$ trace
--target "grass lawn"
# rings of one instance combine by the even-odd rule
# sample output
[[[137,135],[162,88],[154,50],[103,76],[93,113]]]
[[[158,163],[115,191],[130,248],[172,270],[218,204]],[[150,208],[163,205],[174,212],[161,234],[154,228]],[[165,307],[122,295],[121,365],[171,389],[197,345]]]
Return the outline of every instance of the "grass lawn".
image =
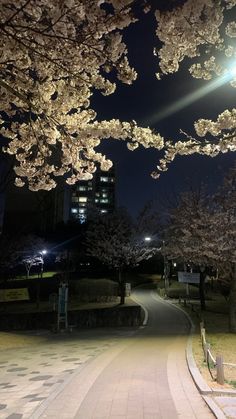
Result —
[[[213,379],[211,377],[204,359],[200,336],[200,328],[199,328],[201,317],[204,321],[206,332],[206,341],[210,344],[210,348],[214,358],[218,355],[222,355],[225,362],[235,364],[235,367],[229,366],[224,366],[225,380],[226,380],[225,387],[229,387],[236,388],[236,334],[229,333],[228,328],[228,303],[222,295],[213,291],[208,291],[206,302],[206,311],[201,312],[200,305],[200,301],[195,299],[197,291],[195,287],[191,287],[190,292],[191,298],[186,308],[182,302],[181,307],[185,309],[192,319],[196,329],[193,339],[193,352],[196,363],[206,381],[207,381],[210,387],[218,388],[222,387]],[[172,295],[176,295],[176,293],[184,285],[173,283],[168,291],[169,299]],[[214,378],[216,377],[216,372],[214,368],[212,371]],[[193,295],[194,299],[191,299]]]
[[[215,388],[223,388],[212,379],[208,370],[206,363],[204,363],[204,359],[200,335],[200,318],[204,319],[206,334],[206,340],[209,344],[214,358],[218,355],[223,355],[224,362],[229,363],[236,364],[236,334],[229,333],[228,328],[228,303],[222,295],[211,290],[208,291],[206,298],[206,306],[207,310],[202,313],[200,307],[200,302],[197,298],[199,294],[198,288],[194,286],[189,285],[189,290],[190,298],[184,306],[184,298],[186,295],[186,285],[173,280],[167,292],[164,289],[164,281],[162,281],[160,275],[144,275],[145,279],[150,278],[156,286],[158,293],[163,297],[166,292],[166,298],[177,305],[180,297],[182,302],[180,307],[186,311],[190,316],[195,326],[195,333],[193,336],[193,352],[196,363],[202,375],[210,387]],[[224,366],[225,382],[224,388],[231,388],[236,389],[236,367]],[[213,371],[213,377],[217,376],[214,368]]]
[[[27,335],[26,333],[22,332],[0,332],[0,350],[13,349],[20,348],[28,346],[38,345],[41,343],[45,342],[46,338],[42,336],[33,335]]]
[[[29,275],[29,278],[27,278],[27,277],[26,273],[21,275],[16,276],[16,280],[33,279],[37,279],[40,275],[39,273],[35,274]],[[47,272],[43,272],[42,278],[44,279],[45,278],[50,278],[54,276],[57,272],[53,271],[45,271]]]

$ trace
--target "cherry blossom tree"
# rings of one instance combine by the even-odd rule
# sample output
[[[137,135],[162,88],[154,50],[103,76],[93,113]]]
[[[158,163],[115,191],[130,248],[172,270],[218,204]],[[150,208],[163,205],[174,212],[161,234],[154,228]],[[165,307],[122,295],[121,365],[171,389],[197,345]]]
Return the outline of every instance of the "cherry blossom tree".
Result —
[[[226,276],[228,281],[230,290],[229,303],[229,328],[231,332],[236,332],[236,256],[236,166],[234,166],[225,178],[223,184],[214,196],[207,197],[202,193],[187,193],[182,196],[179,205],[171,214],[165,249],[166,254],[171,258],[184,262],[204,267],[211,266],[218,268],[220,272]],[[204,275],[201,274],[201,280],[200,285],[202,308],[205,308],[203,289],[204,285]]]
[[[234,42],[236,34],[236,23],[229,17],[235,10],[236,0],[175,0],[167,2],[144,0],[50,0],[20,0],[14,3],[8,0],[1,0],[0,36],[0,106],[1,112],[0,133],[9,140],[4,151],[15,157],[16,186],[22,187],[26,183],[33,192],[41,189],[50,190],[55,187],[58,176],[64,176],[69,185],[81,179],[91,179],[98,163],[103,170],[108,170],[113,163],[96,150],[102,139],[126,140],[129,149],[134,150],[140,145],[164,151],[164,157],[151,175],[156,178],[178,154],[185,155],[199,153],[214,156],[220,152],[235,151],[235,109],[224,111],[214,122],[202,118],[194,124],[198,138],[188,137],[175,142],[167,140],[147,127],[139,127],[134,121],[124,122],[118,120],[100,121],[96,120],[96,112],[91,106],[91,99],[95,89],[106,95],[112,94],[116,88],[116,80],[129,85],[135,81],[138,73],[129,65],[127,48],[123,39],[125,29],[147,13],[155,13],[157,24],[156,34],[159,46],[153,49],[158,61],[157,78],[178,71],[181,62],[187,59],[193,60],[190,69],[192,76],[209,80],[214,77],[223,77],[236,86],[235,73],[230,69],[236,54]]]
[[[136,123],[123,123],[118,120],[104,121],[96,121],[96,113],[90,106],[90,99],[95,89],[99,90],[105,95],[113,93],[117,85],[109,79],[114,78],[113,72],[122,83],[131,84],[137,77],[136,71],[129,66],[126,47],[122,39],[122,30],[135,20],[129,0],[116,1],[74,0],[53,1],[39,0],[21,0],[15,4],[6,0],[1,3],[1,58],[0,67],[1,77],[0,82],[2,118],[2,134],[10,140],[5,151],[16,156],[16,185],[23,186],[26,179],[31,190],[49,190],[56,187],[56,177],[66,175],[68,184],[72,184],[81,179],[87,180],[91,178],[98,162],[103,170],[108,170],[113,163],[95,150],[102,138],[132,139],[129,148],[135,148],[138,142],[148,146],[155,142],[157,148],[162,148],[163,140],[160,135],[152,134],[150,129],[137,127]]]
[[[206,80],[208,82],[217,77],[219,85],[229,82],[234,89],[236,85],[236,47],[235,43],[236,31],[235,12],[236,0],[187,0],[177,7],[164,11],[156,11],[157,28],[156,35],[163,45],[158,49],[154,49],[154,53],[159,59],[159,70],[156,75],[159,80],[165,75],[177,72],[182,62],[187,59],[190,63],[189,70],[193,77]],[[160,160],[157,171],[153,173],[153,177],[159,177],[161,171],[167,170],[167,166],[178,155],[190,155],[196,153],[207,155],[213,157],[221,153],[236,150],[236,109],[222,111],[214,121],[208,119],[200,118],[194,125],[196,137],[193,137],[181,130],[183,138],[177,142],[167,141],[164,158]]]
[[[236,332],[236,165],[234,165],[225,178],[223,184],[219,190],[215,197],[214,226],[213,226],[215,234],[216,240],[215,252],[218,259],[219,272],[225,271],[226,275],[224,275],[228,281],[230,290],[229,297],[229,324],[231,332]]]
[[[102,215],[92,222],[88,228],[86,241],[87,241],[87,254],[96,258],[105,265],[114,269],[118,272],[118,281],[120,289],[120,304],[124,304],[125,300],[125,287],[124,278],[122,274],[127,267],[136,266],[143,260],[149,259],[157,252],[157,248],[151,248],[144,243],[144,237],[141,237],[140,233],[142,230],[141,222],[136,225],[131,220],[126,212],[120,210],[113,214],[105,215],[107,216]]]
[[[192,190],[181,195],[177,207],[171,211],[169,225],[166,232],[164,252],[165,256],[170,259],[187,264],[198,266],[200,273],[200,282],[199,289],[201,304],[201,309],[205,311],[205,294],[204,290],[205,276],[204,271],[206,266],[210,266],[216,261],[212,262],[214,255],[214,249],[212,249],[212,242],[209,236],[210,234],[209,228],[211,220],[211,214],[208,207],[208,203],[203,191],[196,191]]]
[[[42,259],[40,255],[40,251],[45,247],[45,242],[42,238],[32,234],[15,236],[8,236],[4,234],[0,236],[0,270],[5,274],[8,270],[13,268],[21,263],[23,263],[26,269],[27,277],[28,279],[31,267],[37,263],[41,263]]]

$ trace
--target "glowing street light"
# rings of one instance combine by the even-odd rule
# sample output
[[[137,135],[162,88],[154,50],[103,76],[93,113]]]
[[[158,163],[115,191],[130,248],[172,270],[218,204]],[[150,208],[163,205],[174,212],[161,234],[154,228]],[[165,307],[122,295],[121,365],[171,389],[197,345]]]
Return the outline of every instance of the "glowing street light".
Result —
[[[144,241],[149,242],[152,240],[151,237],[148,236],[144,238]]]

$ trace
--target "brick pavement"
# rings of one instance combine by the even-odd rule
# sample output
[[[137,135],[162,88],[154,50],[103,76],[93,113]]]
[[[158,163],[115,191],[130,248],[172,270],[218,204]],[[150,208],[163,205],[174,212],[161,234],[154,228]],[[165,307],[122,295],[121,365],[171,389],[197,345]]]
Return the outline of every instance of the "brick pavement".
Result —
[[[0,418],[5,419],[127,419],[209,419],[214,417],[193,382],[189,373],[185,357],[185,351],[189,326],[184,315],[166,304],[154,300],[149,293],[137,296],[149,311],[149,320],[146,327],[139,329],[137,333],[131,329],[90,330],[86,332],[75,332],[70,336],[62,336],[36,347],[0,353]],[[224,401],[219,399],[219,405]]]

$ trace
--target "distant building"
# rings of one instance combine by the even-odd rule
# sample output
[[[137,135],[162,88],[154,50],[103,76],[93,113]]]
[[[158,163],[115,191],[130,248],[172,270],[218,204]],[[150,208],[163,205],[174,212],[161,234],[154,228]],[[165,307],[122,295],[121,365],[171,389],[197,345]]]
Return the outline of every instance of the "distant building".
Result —
[[[92,180],[86,181],[81,181],[77,182],[74,186],[71,191],[70,216],[68,217],[72,220],[77,220],[80,222],[84,222],[87,218],[90,211],[96,210],[104,214],[110,213],[114,212],[116,199],[115,195],[115,174],[114,167],[107,172],[97,169]]]
[[[31,192],[26,188],[17,188],[12,184],[6,195],[6,205],[3,209],[3,199],[1,199],[0,206],[0,228],[3,223],[3,231],[8,232],[44,234],[51,231],[54,231],[59,224],[66,223],[71,220],[76,220],[82,223],[87,219],[89,211],[98,211],[105,214],[113,212],[115,207],[115,174],[113,168],[108,172],[104,172],[98,169],[91,181],[80,181],[72,186],[67,185],[63,179],[59,180],[56,188],[50,191]]]

